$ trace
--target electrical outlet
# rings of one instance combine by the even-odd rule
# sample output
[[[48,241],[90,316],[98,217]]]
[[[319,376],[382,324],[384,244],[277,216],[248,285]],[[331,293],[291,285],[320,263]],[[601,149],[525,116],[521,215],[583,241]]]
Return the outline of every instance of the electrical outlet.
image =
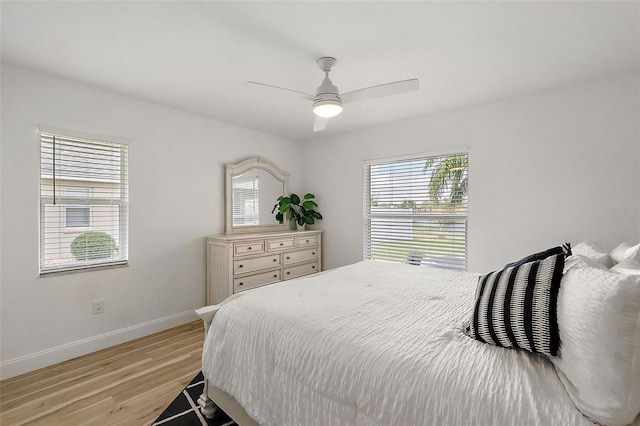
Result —
[[[100,314],[104,312],[104,299],[100,299],[96,300],[93,300],[93,314]]]

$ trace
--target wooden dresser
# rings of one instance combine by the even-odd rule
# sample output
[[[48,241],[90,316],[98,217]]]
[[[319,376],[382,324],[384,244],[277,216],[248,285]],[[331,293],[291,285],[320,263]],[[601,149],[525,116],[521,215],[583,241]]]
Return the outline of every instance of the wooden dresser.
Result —
[[[310,230],[308,231],[288,231],[246,234],[227,234],[207,237],[207,305],[217,304],[234,293],[318,272],[321,270],[321,230]]]

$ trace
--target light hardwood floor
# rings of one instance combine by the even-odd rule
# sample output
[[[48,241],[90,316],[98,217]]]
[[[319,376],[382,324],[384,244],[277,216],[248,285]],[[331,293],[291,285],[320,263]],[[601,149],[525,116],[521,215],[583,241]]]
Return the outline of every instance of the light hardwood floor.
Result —
[[[201,357],[204,334],[202,322],[198,321],[165,331],[0,382],[0,426],[25,425],[121,425],[126,426],[149,425],[179,393],[201,369]]]

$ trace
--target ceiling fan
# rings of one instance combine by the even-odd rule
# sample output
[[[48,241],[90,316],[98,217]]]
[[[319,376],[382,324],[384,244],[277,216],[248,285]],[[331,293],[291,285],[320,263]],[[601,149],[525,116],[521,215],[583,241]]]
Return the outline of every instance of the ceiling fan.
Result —
[[[369,100],[398,94],[418,89],[419,85],[418,79],[408,79],[364,88],[340,94],[338,88],[333,84],[329,78],[329,73],[338,60],[332,57],[321,57],[316,61],[321,70],[325,73],[325,77],[319,87],[317,88],[315,96],[307,93],[268,84],[252,81],[248,81],[248,83],[284,90],[294,93],[306,99],[313,101],[312,108],[315,115],[313,130],[315,132],[321,131],[325,129],[330,118],[334,117],[341,113],[343,109],[342,105],[348,103]]]

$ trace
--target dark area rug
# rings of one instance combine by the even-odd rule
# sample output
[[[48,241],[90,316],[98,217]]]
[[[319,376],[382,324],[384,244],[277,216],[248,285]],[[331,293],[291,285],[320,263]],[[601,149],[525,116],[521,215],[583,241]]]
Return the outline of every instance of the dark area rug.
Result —
[[[160,425],[165,426],[236,426],[238,425],[221,410],[217,408],[213,418],[209,420],[201,414],[198,406],[197,401],[203,391],[204,383],[202,372],[200,372],[175,399],[155,421],[152,426]]]

